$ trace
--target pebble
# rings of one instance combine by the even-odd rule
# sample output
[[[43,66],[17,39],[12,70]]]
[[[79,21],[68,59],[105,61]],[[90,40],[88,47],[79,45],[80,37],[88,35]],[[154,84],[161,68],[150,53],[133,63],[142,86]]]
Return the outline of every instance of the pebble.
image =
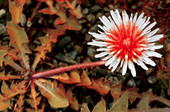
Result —
[[[99,29],[98,28],[97,24],[96,24],[92,26],[89,31],[91,32],[95,32]]]
[[[82,46],[76,45],[75,44],[74,49],[78,51],[78,54],[81,54],[83,50]]]
[[[27,27],[31,27],[32,26],[32,22],[31,21],[27,21]]]
[[[67,46],[65,45],[69,45],[67,44],[71,42],[71,37],[70,36],[66,36],[64,37],[63,37],[59,43],[59,47],[62,47],[60,48]]]
[[[88,55],[90,56],[96,54],[96,50],[94,48],[88,47],[87,54]]]
[[[157,81],[156,77],[152,76],[149,76],[147,79],[147,81],[151,84],[155,84]]]
[[[109,8],[105,7],[104,6],[104,11],[109,12],[111,10]]]
[[[63,53],[58,53],[55,55],[55,59],[56,58],[61,61],[71,64],[77,64],[77,62],[71,58],[62,54]]]
[[[108,7],[110,10],[114,10],[116,8],[111,4],[109,4]]]
[[[96,20],[95,16],[93,14],[89,14],[88,16],[87,14],[87,20],[92,24],[94,24]]]
[[[5,15],[6,12],[5,9],[1,9],[0,12],[0,18]]]
[[[135,86],[135,81],[132,79],[130,79],[127,83],[128,86],[131,87]]]
[[[7,32],[6,27],[2,24],[0,24],[0,34],[5,34],[3,33]]]
[[[23,14],[21,14],[20,18],[20,22],[21,26],[25,26],[26,22],[26,16]]]
[[[93,37],[91,35],[87,34],[85,38],[85,41],[89,42],[90,41],[91,41]]]
[[[103,15],[103,13],[99,12],[96,14],[96,18],[102,17]]]
[[[89,13],[89,9],[87,8],[85,8],[82,12],[83,15],[87,15]]]
[[[143,3],[144,2],[138,2],[137,7],[140,8],[142,7]]]
[[[98,5],[95,5],[90,8],[90,12],[94,13],[100,10],[102,8]]]
[[[70,52],[66,55],[73,59],[75,59],[78,53],[78,51],[76,50],[74,50]]]

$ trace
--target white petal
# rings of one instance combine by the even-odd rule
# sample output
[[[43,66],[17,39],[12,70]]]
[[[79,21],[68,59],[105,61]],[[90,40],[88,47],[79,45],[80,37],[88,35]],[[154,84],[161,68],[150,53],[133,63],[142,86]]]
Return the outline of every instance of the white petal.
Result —
[[[96,25],[105,32],[108,32],[109,30],[106,26]]]
[[[135,13],[135,15],[133,19],[133,23],[135,23],[137,18],[138,13]]]
[[[120,23],[122,23],[122,20],[119,12],[116,8],[115,12],[117,16]]]
[[[153,36],[148,38],[148,42],[153,42],[158,40],[163,37],[163,34],[157,34],[159,35],[155,35]]]
[[[107,44],[108,43],[99,41],[91,40],[94,42],[89,42],[86,44],[91,45],[101,47],[103,47],[107,45]]]
[[[100,53],[96,55],[95,54],[95,58],[99,58],[105,56],[109,54],[108,52],[102,52]]]
[[[151,65],[151,66],[155,66],[156,65],[154,61],[153,61],[147,57],[143,57],[145,63]]]
[[[134,78],[135,76],[136,78],[136,72],[134,64],[132,62],[132,67],[131,72]]]
[[[129,18],[127,14],[126,11],[123,11],[122,14],[123,20],[123,22],[126,26],[127,22],[128,24]]]
[[[106,56],[106,57],[102,59],[103,61],[107,60],[113,56],[111,55],[110,55]]]
[[[159,29],[159,28],[156,29],[146,34],[147,37],[153,36]]]
[[[124,61],[122,72],[122,75],[126,75],[125,74],[127,70],[127,61]]]
[[[138,64],[145,70],[148,70],[147,66],[142,62],[143,61],[138,60]]]
[[[103,16],[101,19],[99,16],[99,18],[102,22],[108,29],[112,28],[112,26],[109,20],[107,20],[109,19],[105,17],[107,16]]]
[[[128,21],[132,22],[133,17],[133,13],[131,13],[130,18],[130,20]]]
[[[104,40],[105,36],[105,35],[100,34],[91,32],[88,32],[88,33],[97,39]]]
[[[116,58],[116,55],[114,56],[108,60],[105,64],[105,66],[107,66],[113,62]]]
[[[149,23],[150,17],[148,17],[146,21],[140,28],[140,30],[143,30],[150,22]]]
[[[141,24],[144,13],[142,12],[136,21],[135,25],[136,24],[137,27],[139,24],[140,22]]]
[[[113,30],[117,30],[117,27],[114,22],[112,18],[110,16],[108,17],[111,23],[111,26],[115,29]]]
[[[153,22],[153,23],[146,27],[143,31],[145,33],[155,26],[156,24],[156,22]]]
[[[111,69],[112,72],[115,71],[115,70],[119,64],[120,62],[120,58],[118,58],[112,66],[113,66],[112,71]]]
[[[152,50],[159,49],[163,47],[163,45],[150,45],[149,44],[148,49]]]
[[[109,51],[109,49],[105,48],[98,48],[97,51]]]
[[[116,13],[111,10],[110,12],[113,19],[117,26],[118,25],[119,26],[121,24],[116,14],[114,14]]]
[[[153,57],[161,58],[163,56],[161,54],[153,51],[145,51],[145,54],[149,56],[155,56]]]
[[[132,68],[132,62],[130,61],[128,61],[128,66],[131,71]]]

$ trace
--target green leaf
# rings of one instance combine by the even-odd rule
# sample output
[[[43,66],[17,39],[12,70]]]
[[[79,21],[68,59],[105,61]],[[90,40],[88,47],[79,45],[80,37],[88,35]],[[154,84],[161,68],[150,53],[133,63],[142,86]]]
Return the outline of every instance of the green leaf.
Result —
[[[65,95],[65,92],[57,86],[57,84],[54,80],[53,82],[49,81],[44,84],[43,84],[37,80],[35,80],[35,84],[38,86],[40,91],[43,96],[47,98],[50,105],[55,108],[61,108],[66,107],[70,104],[69,103]]]

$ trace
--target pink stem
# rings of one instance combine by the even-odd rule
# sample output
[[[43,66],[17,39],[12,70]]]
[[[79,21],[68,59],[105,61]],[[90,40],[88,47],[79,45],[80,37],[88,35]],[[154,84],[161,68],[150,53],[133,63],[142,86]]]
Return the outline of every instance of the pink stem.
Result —
[[[54,69],[41,72],[36,73],[31,76],[31,79],[35,79],[47,76],[50,76],[55,75],[59,73],[63,73],[64,72],[73,70],[87,67],[91,67],[104,65],[106,62],[107,61],[98,61],[100,62],[95,62],[85,63],[73,65],[68,66],[64,67],[62,67]]]

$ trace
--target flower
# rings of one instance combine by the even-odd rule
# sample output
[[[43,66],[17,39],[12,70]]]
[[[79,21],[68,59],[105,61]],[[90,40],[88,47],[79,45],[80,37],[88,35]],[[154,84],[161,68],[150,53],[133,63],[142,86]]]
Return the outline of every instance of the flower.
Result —
[[[144,13],[141,13],[137,18],[138,13],[136,13],[133,17],[133,14],[130,15],[130,18],[127,14],[126,11],[122,11],[122,18],[120,15],[118,10],[112,11],[111,9],[110,13],[112,14],[108,18],[105,16],[99,17],[100,21],[104,24],[103,26],[99,25],[97,26],[100,28],[105,32],[98,31],[98,33],[90,32],[88,33],[93,36],[96,40],[91,40],[93,41],[86,44],[100,47],[96,50],[102,52],[94,56],[97,58],[105,57],[101,59],[106,61],[105,66],[108,66],[109,70],[110,68],[112,72],[118,67],[119,63],[121,68],[122,66],[122,75],[125,75],[127,68],[128,67],[134,77],[136,76],[136,72],[134,63],[136,63],[143,68],[143,69],[148,70],[147,66],[144,64],[150,64],[148,65],[154,66],[156,65],[154,61],[153,61],[148,57],[154,57],[161,58],[162,54],[155,52],[156,49],[159,49],[163,47],[162,45],[155,45],[155,43],[153,43],[163,37],[163,34],[154,34],[159,30],[158,28],[152,31],[150,30],[155,26],[156,22],[150,23],[149,21],[150,17],[144,17]]]

